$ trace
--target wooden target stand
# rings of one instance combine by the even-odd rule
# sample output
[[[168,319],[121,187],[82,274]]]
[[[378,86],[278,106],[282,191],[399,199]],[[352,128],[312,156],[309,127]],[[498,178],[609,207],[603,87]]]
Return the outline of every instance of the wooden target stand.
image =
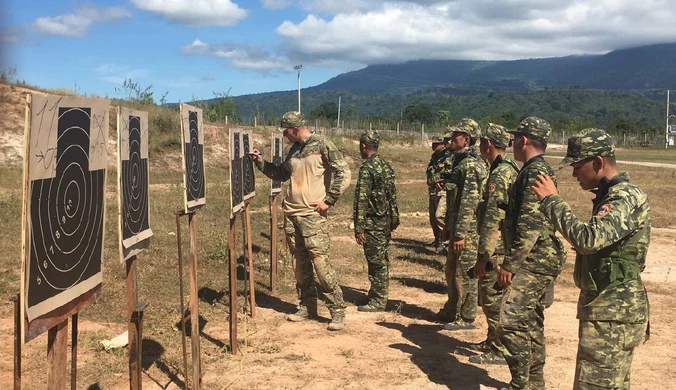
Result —
[[[188,217],[190,250],[189,269],[190,305],[191,338],[192,376],[192,389],[199,390],[201,387],[201,368],[199,314],[199,305],[197,283],[197,251],[196,228],[196,210],[190,211],[186,213],[183,209],[176,212],[178,256],[179,284],[181,323],[182,341],[183,371],[185,382],[185,388],[188,388],[188,370],[186,344],[185,309],[183,287],[183,266],[182,251],[181,228],[181,218],[186,216]]]
[[[238,350],[237,327],[237,262],[236,237],[236,223],[238,213],[242,222],[242,230],[244,238],[243,246],[247,265],[244,273],[245,277],[245,283],[244,287],[245,297],[248,293],[248,301],[250,309],[250,314],[253,319],[256,314],[255,289],[253,263],[253,256],[251,234],[250,199],[244,202],[244,207],[237,212],[236,211],[230,219],[229,236],[229,279],[230,301],[229,336],[231,354],[237,354]]]
[[[277,249],[278,241],[278,221],[277,216],[278,212],[277,199],[279,193],[274,193],[269,196],[270,202],[270,238],[271,242],[270,255],[270,287],[272,295],[277,293],[278,266],[278,247]]]
[[[144,311],[148,304],[147,302],[138,302],[138,277],[137,256],[134,255],[126,261],[127,283],[127,307],[128,329],[128,346],[129,368],[129,381],[130,389],[134,390],[138,390],[142,389],[142,347],[143,319]]]

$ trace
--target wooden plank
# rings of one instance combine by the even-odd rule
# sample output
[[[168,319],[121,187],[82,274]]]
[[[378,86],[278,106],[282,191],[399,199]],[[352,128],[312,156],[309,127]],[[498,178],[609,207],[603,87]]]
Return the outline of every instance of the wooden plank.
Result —
[[[190,248],[191,254],[189,266],[190,300],[191,328],[191,347],[193,366],[193,390],[199,390],[201,386],[201,366],[200,343],[199,314],[199,306],[197,280],[197,251],[196,228],[196,213],[192,213],[188,215],[189,225]]]
[[[178,255],[179,286],[180,304],[180,318],[182,338],[181,340],[182,344],[183,369],[184,381],[184,387],[187,389],[188,376],[187,367],[186,331],[185,326],[185,310],[183,286],[183,277],[182,244],[181,227],[180,218],[184,215],[184,210],[179,210],[176,214],[177,231],[176,232],[177,237]]]
[[[50,390],[66,390],[67,359],[68,325],[68,319],[48,330],[48,351],[47,355],[48,363],[48,371],[47,388]]]
[[[277,284],[277,267],[278,261],[277,238],[278,227],[277,224],[277,198],[276,194],[270,196],[271,202],[271,231],[270,235],[271,239],[271,254],[270,258],[271,263],[270,272],[270,286],[272,294],[276,294]]]
[[[23,301],[26,296],[26,268],[27,260],[30,256],[28,244],[28,213],[29,181],[29,160],[27,156],[29,152],[31,111],[31,96],[29,93],[26,97],[24,146],[23,184],[22,221],[22,231],[21,235],[22,243],[21,256],[22,254],[20,267],[21,271],[20,290],[19,297],[22,301],[19,303],[20,311],[20,319],[21,323],[20,328],[21,340],[23,344],[28,341],[25,335],[28,329],[24,325],[28,323],[22,319],[27,318]]]
[[[127,306],[128,328],[128,352],[129,374],[129,383],[130,389],[139,390],[141,380],[140,373],[140,352],[138,348],[139,343],[136,320],[136,307],[138,303],[137,265],[137,256],[133,255],[126,263],[127,279]]]
[[[230,336],[230,349],[232,354],[237,354],[237,291],[236,268],[235,230],[236,215],[230,219],[229,242],[229,278],[230,300],[230,316],[229,320],[230,330],[229,334]]]
[[[76,313],[72,316],[71,327],[71,386],[71,390],[77,390],[77,359],[78,337],[78,314]]]
[[[21,319],[20,298],[19,294],[10,297],[10,299],[13,303],[14,313],[14,387],[13,385],[14,390],[21,390],[21,368],[22,346],[22,333],[21,329],[22,323]]]
[[[251,317],[255,317],[256,310],[255,295],[255,286],[253,262],[252,239],[251,228],[250,207],[250,203],[246,202],[245,210],[246,222],[246,232],[247,250],[248,270],[249,296],[250,309]]]

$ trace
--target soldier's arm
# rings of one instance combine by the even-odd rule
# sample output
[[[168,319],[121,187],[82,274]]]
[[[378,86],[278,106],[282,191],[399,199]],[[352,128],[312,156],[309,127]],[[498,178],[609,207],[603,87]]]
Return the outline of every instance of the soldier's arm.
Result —
[[[478,246],[478,253],[487,259],[491,257],[495,251],[496,246],[501,234],[500,222],[505,218],[505,211],[497,206],[500,203],[508,203],[508,189],[513,180],[513,176],[505,174],[501,175],[494,171],[494,173],[489,179],[488,184],[489,192],[484,216],[479,229],[481,233]]]
[[[390,167],[391,174],[390,187],[390,195],[391,195],[389,200],[391,217],[390,228],[392,230],[396,229],[400,225],[397,193],[395,183],[395,174],[394,170]]]
[[[598,213],[592,217],[588,224],[576,218],[569,205],[557,194],[549,196],[541,202],[540,209],[546,217],[563,236],[581,254],[592,254],[621,240],[637,229],[639,222],[645,219],[635,213],[644,209],[636,207],[636,199],[632,196],[618,197],[620,196],[609,197],[599,209]]]
[[[349,186],[351,178],[351,172],[346,162],[343,158],[342,154],[332,142],[327,140],[321,149],[322,155],[323,158],[330,167],[332,172],[332,178],[330,187],[327,192],[324,202],[328,205],[333,206]]]
[[[258,169],[266,176],[271,179],[281,181],[286,181],[290,179],[291,172],[286,169],[288,160],[290,159],[294,152],[297,148],[295,144],[294,144],[289,151],[284,162],[278,166],[270,162],[262,160],[256,163],[255,164]]]
[[[478,205],[481,200],[481,186],[484,178],[482,170],[476,165],[480,162],[472,162],[465,165],[464,183],[463,187],[462,200],[459,205],[455,227],[454,231],[455,239],[464,239],[469,231],[472,220],[475,219]]]
[[[370,197],[370,193],[373,185],[373,179],[370,172],[363,163],[359,171],[358,178],[355,189],[353,209],[353,214],[354,230],[355,234],[363,233],[365,231],[366,223],[366,218],[365,214],[368,209],[368,202]]]
[[[502,267],[508,271],[514,273],[517,271],[532,249],[540,234],[543,227],[544,219],[539,209],[540,203],[536,195],[530,188],[538,175],[538,171],[532,170],[528,172],[528,181],[520,191],[524,191],[522,195],[522,200],[519,211],[516,231],[512,242],[509,248],[506,248],[506,252]]]

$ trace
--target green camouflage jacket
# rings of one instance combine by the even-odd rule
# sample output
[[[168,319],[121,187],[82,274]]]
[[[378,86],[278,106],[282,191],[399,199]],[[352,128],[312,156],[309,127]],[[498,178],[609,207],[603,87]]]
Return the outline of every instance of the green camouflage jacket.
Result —
[[[287,215],[308,215],[314,213],[314,204],[323,201],[329,205],[334,205],[350,184],[351,172],[341,153],[331,141],[322,136],[313,133],[302,143],[298,142],[293,144],[288,152],[285,160],[281,165],[277,166],[269,162],[262,162],[256,165],[266,176],[274,180],[285,181],[291,179],[285,189],[283,206]]]
[[[491,164],[489,177],[483,190],[482,202],[479,207],[478,223],[480,236],[478,247],[478,252],[480,259],[487,260],[494,254],[504,254],[504,246],[501,238],[502,234],[502,223],[506,212],[497,205],[502,204],[508,204],[508,191],[510,186],[515,180],[519,171],[516,162],[508,157],[497,156],[499,157]]]
[[[426,172],[427,184],[430,191],[430,195],[436,194],[436,183],[442,180],[441,179],[439,171],[440,167],[439,163],[450,153],[446,148],[433,152],[433,153],[427,167]]]
[[[445,153],[441,155],[435,166],[433,174],[429,180],[435,183],[441,182],[444,183],[444,190],[448,191],[453,186],[444,178],[450,176],[453,168],[453,164],[455,153],[449,149],[445,149]]]
[[[524,164],[515,181],[510,187],[508,204],[503,225],[503,236],[505,243],[505,255],[502,268],[515,274],[521,267],[534,273],[554,276],[558,275],[565,261],[566,252],[560,239],[556,236],[552,224],[546,220],[539,208],[540,203],[536,195],[530,188],[538,176],[543,174],[551,177],[556,184],[556,176],[550,165],[546,162],[543,155],[539,155],[530,159]]]
[[[581,288],[578,306],[578,318],[587,320],[616,321],[627,323],[638,323],[646,321],[648,310],[647,294],[639,274],[644,270],[650,239],[650,207],[647,196],[641,189],[630,183],[628,174],[623,172],[611,180],[603,179],[596,191],[596,197],[593,202],[593,213],[589,224],[579,220],[559,195],[551,195],[543,200],[540,208],[548,220],[552,221],[554,226],[573,246],[577,252],[574,275],[576,285]]]
[[[360,167],[359,174],[355,190],[353,213],[354,229],[355,233],[362,233],[366,230],[395,230],[399,224],[399,215],[395,183],[395,173],[393,169],[380,155],[376,153],[367,158]]]
[[[477,232],[477,209],[481,200],[481,192],[487,176],[486,166],[482,158],[476,156],[470,148],[466,148],[455,151],[450,174],[442,173],[443,177],[447,182],[447,206],[448,224],[453,239],[463,239],[470,232]],[[445,166],[445,172],[449,171]]]

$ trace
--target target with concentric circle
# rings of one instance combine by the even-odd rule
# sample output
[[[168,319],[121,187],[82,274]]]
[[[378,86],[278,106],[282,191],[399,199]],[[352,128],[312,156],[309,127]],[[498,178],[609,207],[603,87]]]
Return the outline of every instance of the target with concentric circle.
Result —
[[[202,110],[185,104],[181,104],[181,112],[183,133],[184,182],[186,193],[186,211],[191,211],[203,206],[206,202],[206,187],[204,169],[204,151],[203,147],[204,140],[202,126]]]
[[[243,159],[241,139],[241,129],[230,129],[229,140],[230,138],[230,181],[231,203],[231,217],[243,209],[243,175],[242,171],[243,167]]]
[[[252,150],[252,135],[251,131],[242,131],[241,135],[242,141],[242,180],[243,180],[242,187],[242,197],[245,201],[255,196],[255,179],[253,161],[249,158],[249,154]]]
[[[272,163],[276,166],[280,166],[283,161],[283,135],[279,134],[273,134],[272,141]],[[282,182],[278,180],[273,179],[271,185],[271,194],[274,195],[280,193],[282,186]]]

